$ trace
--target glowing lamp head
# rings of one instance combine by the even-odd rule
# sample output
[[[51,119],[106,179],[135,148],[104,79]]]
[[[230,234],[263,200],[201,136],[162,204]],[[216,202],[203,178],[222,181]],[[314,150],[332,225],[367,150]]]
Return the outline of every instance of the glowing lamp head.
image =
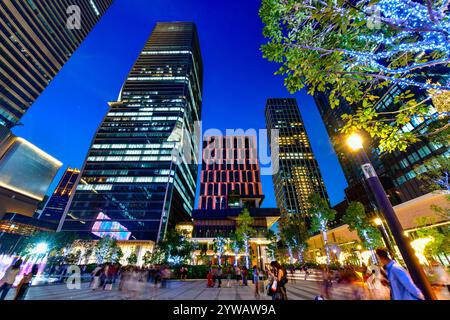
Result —
[[[374,222],[377,226],[381,226],[382,224],[382,220],[380,218],[376,218],[375,220],[374,218]]]
[[[38,254],[44,254],[48,251],[48,247],[47,243],[42,242],[37,244],[33,251],[33,253]]]
[[[363,143],[362,139],[360,135],[356,133],[352,133],[348,138],[347,141],[348,146],[352,149],[350,150],[356,151],[361,150],[363,147]]]
[[[362,248],[362,246],[361,245],[357,245],[357,250],[361,250]]]

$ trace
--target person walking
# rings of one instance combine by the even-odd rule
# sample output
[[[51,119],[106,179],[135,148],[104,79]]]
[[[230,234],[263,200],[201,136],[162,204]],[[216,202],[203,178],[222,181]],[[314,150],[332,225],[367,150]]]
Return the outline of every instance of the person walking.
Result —
[[[241,270],[239,266],[236,266],[235,269],[236,280],[239,286],[240,285],[241,285],[242,276],[241,275]]]
[[[222,280],[223,271],[221,266],[219,266],[216,273],[216,277],[218,281],[218,288],[221,288]]]
[[[424,296],[418,287],[414,283],[408,272],[399,264],[395,261],[389,258],[389,254],[387,249],[381,248],[376,249],[376,253],[381,263],[386,271],[389,284],[391,291],[391,300],[424,300]]]
[[[270,290],[272,290],[273,291],[272,300],[288,300],[285,285],[287,282],[287,276],[285,270],[283,270],[282,266],[276,261],[272,261],[270,265],[272,269],[273,279]]]
[[[18,286],[16,290],[16,294],[14,298],[14,300],[25,300],[25,298],[28,292],[28,290],[31,285],[32,279],[37,275],[39,268],[39,264],[34,264],[31,271],[23,277]]]
[[[253,281],[255,288],[255,298],[259,299],[260,298],[259,287],[259,271],[257,266],[255,265],[253,268]]]
[[[242,280],[243,286],[248,286],[248,271],[247,267],[244,266],[242,269]]]
[[[9,291],[13,285],[18,274],[19,274],[21,265],[22,265],[23,260],[19,259],[12,265],[7,269],[4,276],[0,281],[0,300],[4,300],[6,297]]]

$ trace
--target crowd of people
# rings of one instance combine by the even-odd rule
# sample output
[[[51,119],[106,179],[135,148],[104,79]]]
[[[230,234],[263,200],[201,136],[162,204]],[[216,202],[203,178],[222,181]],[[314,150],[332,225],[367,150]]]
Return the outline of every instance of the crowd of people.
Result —
[[[107,263],[102,265],[97,266],[91,273],[92,279],[90,283],[90,288],[93,290],[112,290],[116,285],[119,291],[122,291],[126,294],[131,294],[132,297],[136,298],[144,293],[150,284],[154,288],[167,288],[167,281],[172,276],[169,267],[165,266],[142,267],[134,266],[121,266],[118,264]]]
[[[414,283],[407,270],[390,257],[389,252],[385,249],[377,249],[376,254],[379,264],[365,265],[358,267],[347,265],[334,270],[324,266],[318,272],[310,269],[305,265],[298,267],[290,266],[288,270],[277,261],[273,261],[262,270],[257,265],[249,269],[244,266],[210,266],[207,275],[207,288],[217,287],[221,288],[224,280],[226,288],[230,288],[235,280],[238,286],[249,286],[248,279],[252,281],[255,299],[259,299],[263,293],[275,300],[288,300],[286,285],[290,281],[295,284],[295,274],[299,271],[304,273],[304,281],[314,272],[320,274],[322,280],[317,282],[320,294],[315,297],[316,300],[327,300],[336,298],[335,294],[339,292],[339,299],[358,300],[364,299],[379,300],[424,300],[424,295]],[[147,288],[167,288],[172,274],[169,266],[159,265],[150,267],[124,266],[118,264],[107,263],[96,266],[92,272],[86,274],[86,265],[81,270],[90,280],[89,288],[93,290],[110,290],[117,289],[136,298],[144,294]],[[0,282],[0,300],[4,300],[15,283],[19,273],[22,277],[16,288],[14,300],[24,300],[34,278],[38,272],[38,265],[34,265],[29,272],[20,272],[23,262],[18,258],[6,271]],[[426,271],[435,290],[441,292],[441,296],[448,298],[450,295],[449,276],[443,266],[433,262]],[[68,269],[63,266],[52,266],[46,275],[57,274],[64,281]],[[175,270],[180,280],[184,281],[188,279],[189,270],[187,266],[183,266]]]

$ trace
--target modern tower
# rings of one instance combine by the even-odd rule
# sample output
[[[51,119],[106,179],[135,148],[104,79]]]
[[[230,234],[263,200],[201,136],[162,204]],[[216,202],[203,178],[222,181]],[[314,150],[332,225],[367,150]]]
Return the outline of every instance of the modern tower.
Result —
[[[199,209],[204,210],[212,210],[225,209],[244,205],[258,208],[264,199],[261,186],[260,171],[257,154],[256,139],[254,136],[211,136],[205,138],[203,144],[203,153],[199,205]]]
[[[196,124],[201,118],[203,70],[196,24],[181,22],[157,24],[123,85],[118,101],[110,104],[110,109],[97,131],[82,170],[80,181],[58,229],[96,236],[109,236],[125,240],[149,240],[158,241],[164,238],[166,230],[180,221],[192,220],[190,214],[194,206],[196,188],[199,142]]]
[[[113,2],[113,0],[65,0],[53,1],[31,0],[26,1],[14,0],[2,0],[0,4],[0,40],[1,62],[0,75],[0,125],[10,127],[15,125],[71,56]]]
[[[47,221],[58,226],[59,223],[62,217],[71,195],[75,191],[80,171],[77,169],[68,168],[65,172],[58,185],[54,192],[39,215],[39,219]]]
[[[272,157],[279,157],[279,171],[273,175],[273,180],[277,204],[280,209],[282,214],[297,214],[306,218],[308,207],[308,197],[313,193],[319,194],[328,201],[328,197],[324,183],[316,160],[311,147],[297,103],[296,99],[292,98],[271,98],[267,100],[265,111],[266,125],[269,135],[269,140],[272,141],[273,130],[278,130],[278,141],[277,145],[271,144]]]

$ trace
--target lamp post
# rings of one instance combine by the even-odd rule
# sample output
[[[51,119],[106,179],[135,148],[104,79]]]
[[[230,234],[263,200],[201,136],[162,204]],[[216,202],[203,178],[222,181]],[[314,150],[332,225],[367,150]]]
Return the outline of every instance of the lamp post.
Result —
[[[402,227],[389,200],[379,179],[377,174],[364,150],[362,138],[358,134],[354,133],[348,138],[347,142],[350,148],[361,155],[363,162],[361,166],[364,176],[383,216],[386,221],[389,228],[399,249],[404,261],[413,280],[420,289],[427,300],[437,300],[436,296],[408,240],[405,235]]]

